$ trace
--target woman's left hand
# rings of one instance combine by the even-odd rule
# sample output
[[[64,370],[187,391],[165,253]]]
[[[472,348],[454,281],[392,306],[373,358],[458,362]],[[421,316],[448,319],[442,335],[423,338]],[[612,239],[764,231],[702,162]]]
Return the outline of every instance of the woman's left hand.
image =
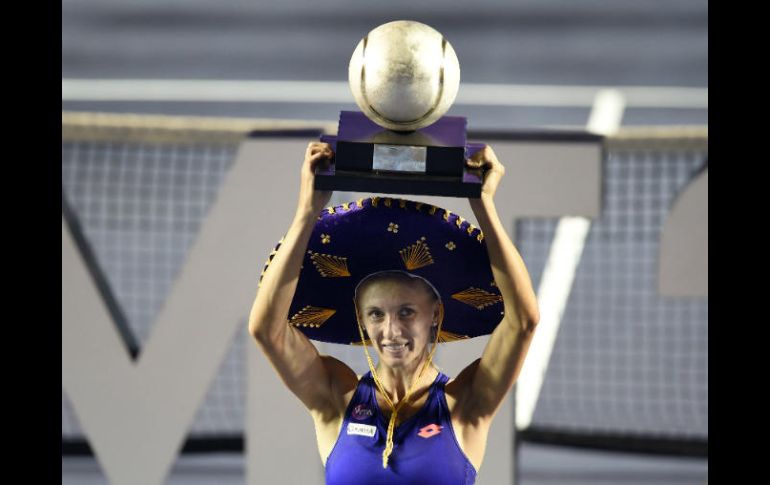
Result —
[[[483,180],[481,191],[481,198],[485,198],[492,199],[505,172],[505,168],[499,161],[491,147],[485,144],[485,147],[477,152],[470,158],[465,160],[467,167],[471,169],[481,169]]]

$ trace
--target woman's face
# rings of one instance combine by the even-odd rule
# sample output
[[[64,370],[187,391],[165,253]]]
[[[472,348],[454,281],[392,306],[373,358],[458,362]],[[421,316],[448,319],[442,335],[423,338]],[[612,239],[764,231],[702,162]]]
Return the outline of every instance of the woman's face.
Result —
[[[438,305],[424,287],[418,283],[406,283],[391,281],[378,281],[367,286],[361,294],[359,310],[362,322],[379,356],[381,363],[390,367],[401,367],[414,362],[422,357],[431,337],[431,328],[437,316]]]

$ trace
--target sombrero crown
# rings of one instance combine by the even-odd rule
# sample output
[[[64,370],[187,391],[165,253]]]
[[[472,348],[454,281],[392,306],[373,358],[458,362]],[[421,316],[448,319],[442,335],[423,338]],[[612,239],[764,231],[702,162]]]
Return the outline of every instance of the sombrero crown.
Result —
[[[444,318],[439,340],[445,342],[490,334],[503,318],[502,296],[495,284],[482,231],[451,211],[420,202],[395,198],[370,197],[324,209],[314,225],[288,316],[288,322],[314,340],[346,344],[361,344],[353,300],[354,289],[362,279],[375,272],[399,269],[427,279],[438,291],[444,306]],[[281,243],[279,242],[265,266],[265,271]]]

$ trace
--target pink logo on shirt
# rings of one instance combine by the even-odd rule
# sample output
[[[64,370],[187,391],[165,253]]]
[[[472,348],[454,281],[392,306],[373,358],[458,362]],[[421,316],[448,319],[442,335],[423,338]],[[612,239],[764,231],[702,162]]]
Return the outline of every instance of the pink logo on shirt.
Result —
[[[443,427],[439,425],[434,424],[430,424],[420,429],[418,436],[426,439],[434,436],[440,433]]]
[[[363,420],[368,418],[372,416],[373,414],[372,410],[367,407],[366,405],[362,404],[358,404],[353,408],[352,413],[352,418],[359,420]]]

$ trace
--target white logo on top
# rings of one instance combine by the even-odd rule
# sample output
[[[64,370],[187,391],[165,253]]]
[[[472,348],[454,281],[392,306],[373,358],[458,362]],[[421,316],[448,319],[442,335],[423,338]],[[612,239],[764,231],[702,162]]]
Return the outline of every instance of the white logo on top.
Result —
[[[369,437],[373,437],[376,431],[376,426],[357,423],[349,423],[347,427],[347,435],[359,435]]]

